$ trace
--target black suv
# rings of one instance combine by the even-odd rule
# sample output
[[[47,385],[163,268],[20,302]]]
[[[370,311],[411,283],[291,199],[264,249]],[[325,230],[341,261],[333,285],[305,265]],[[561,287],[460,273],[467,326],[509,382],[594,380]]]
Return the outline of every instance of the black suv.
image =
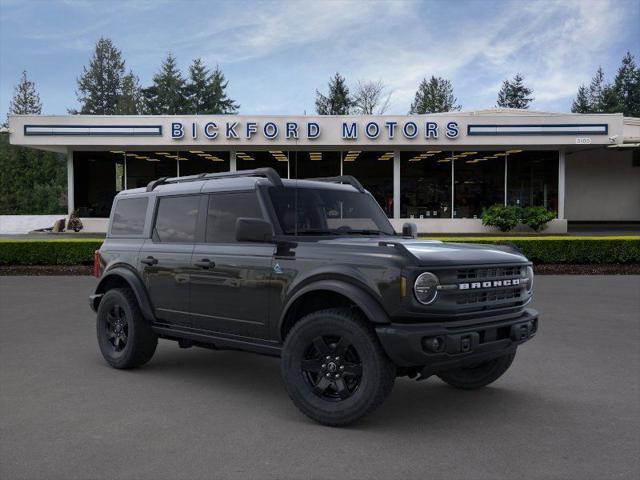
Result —
[[[144,188],[122,191],[114,200],[106,241],[96,255],[94,267],[100,280],[89,305],[97,312],[97,338],[104,359],[115,368],[140,367],[152,358],[159,338],[178,341],[181,347],[197,346],[218,349],[237,349],[281,357],[281,368],[285,387],[296,406],[314,420],[327,425],[346,425],[378,407],[390,392],[397,376],[424,379],[434,374],[455,388],[478,389],[498,379],[512,364],[517,346],[531,338],[537,330],[537,312],[525,307],[532,299],[533,271],[530,262],[514,248],[415,240],[415,226],[407,223],[398,236],[380,206],[355,178],[347,176],[306,180],[282,180],[272,168],[247,171],[158,179]]]

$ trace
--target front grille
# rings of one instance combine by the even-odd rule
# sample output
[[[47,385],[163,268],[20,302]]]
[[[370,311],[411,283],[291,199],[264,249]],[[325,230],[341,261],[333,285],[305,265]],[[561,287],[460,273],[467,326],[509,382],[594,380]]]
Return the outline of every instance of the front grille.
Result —
[[[501,302],[509,300],[519,300],[521,296],[521,288],[508,288],[508,289],[484,291],[460,294],[457,295],[456,302],[459,305],[463,305],[484,303]]]
[[[518,285],[509,284],[504,286],[503,281],[517,279],[524,280],[527,276],[527,265],[467,265],[450,268],[439,269],[436,273],[443,288],[439,290],[437,299],[429,309],[443,314],[452,313],[459,315],[474,315],[478,317],[494,315],[496,311],[503,311],[522,308],[530,300],[531,296],[527,289],[527,285],[524,281]]]
[[[504,267],[478,268],[473,268],[459,269],[457,272],[457,276],[458,280],[485,279],[491,279],[503,277],[510,277],[515,278],[520,277],[523,271],[524,266],[506,266]]]

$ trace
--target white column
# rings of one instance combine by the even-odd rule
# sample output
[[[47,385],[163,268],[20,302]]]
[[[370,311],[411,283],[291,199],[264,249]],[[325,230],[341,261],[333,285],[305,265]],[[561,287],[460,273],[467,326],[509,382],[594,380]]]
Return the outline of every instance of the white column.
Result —
[[[565,149],[561,149],[559,152],[559,159],[558,182],[558,219],[565,219],[565,159],[566,155]]]
[[[75,203],[74,180],[74,173],[73,154],[73,150],[67,149],[67,176],[68,214],[70,215],[75,209]]]
[[[455,199],[455,159],[451,158],[451,219],[455,218],[454,213],[455,204],[454,206]],[[451,157],[454,157],[453,156],[453,152],[451,152]]]
[[[235,150],[231,150],[230,153],[230,163],[229,170],[230,172],[234,172],[237,171],[236,164],[236,152]]]
[[[393,165],[393,219],[400,219],[400,209],[401,187],[401,174],[400,151],[398,150],[394,150]]]
[[[506,207],[508,199],[507,195],[508,181],[508,154],[506,154],[504,158],[505,158],[504,163],[504,204]]]

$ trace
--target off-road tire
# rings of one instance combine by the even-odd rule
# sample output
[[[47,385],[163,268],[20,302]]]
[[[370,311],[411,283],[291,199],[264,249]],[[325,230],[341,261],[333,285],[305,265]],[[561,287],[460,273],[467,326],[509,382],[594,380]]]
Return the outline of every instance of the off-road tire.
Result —
[[[322,424],[332,426],[343,426],[351,423],[369,413],[382,404],[392,389],[396,376],[396,369],[382,348],[370,324],[358,314],[347,308],[333,308],[310,313],[297,322],[286,337],[282,351],[281,372],[287,392],[295,405],[308,417]],[[324,363],[318,374],[304,370],[312,361],[315,368],[316,358],[308,358],[320,350],[316,342],[319,337],[329,349],[329,356],[320,359],[331,357],[330,368],[337,367],[331,373]],[[323,382],[334,382],[323,393],[319,393],[319,386],[322,376],[333,377]],[[346,352],[343,358],[334,362],[338,351]],[[335,372],[342,373],[341,380],[334,380]],[[359,371],[360,377],[352,374]],[[334,338],[337,343],[331,343]],[[315,378],[321,378],[315,383]]]
[[[154,354],[158,343],[158,337],[152,330],[148,321],[144,319],[133,292],[125,287],[107,291],[100,302],[97,313],[97,337],[99,346],[104,359],[113,367],[119,369],[126,369],[140,366],[148,362]],[[116,318],[119,307],[124,320],[120,323],[123,325],[120,330],[126,334],[126,342],[122,348],[118,349],[122,344],[119,340],[116,347],[114,340],[110,337],[109,326],[113,323],[114,315]]]
[[[438,377],[446,383],[456,388],[467,390],[473,390],[478,389],[490,384],[498,379],[508,370],[514,359],[515,355],[515,350],[514,352],[480,364],[471,368],[460,368],[440,373]]]

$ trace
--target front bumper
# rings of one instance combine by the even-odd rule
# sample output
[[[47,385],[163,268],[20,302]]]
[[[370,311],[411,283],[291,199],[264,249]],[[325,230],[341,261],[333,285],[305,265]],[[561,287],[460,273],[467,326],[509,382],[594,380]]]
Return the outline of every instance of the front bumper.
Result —
[[[525,309],[520,316],[504,320],[482,321],[477,319],[460,322],[429,324],[392,324],[376,327],[377,335],[387,354],[396,365],[402,367],[426,367],[421,373],[426,376],[447,370],[492,359],[514,351],[516,347],[534,336],[538,327],[538,312],[532,309]]]

